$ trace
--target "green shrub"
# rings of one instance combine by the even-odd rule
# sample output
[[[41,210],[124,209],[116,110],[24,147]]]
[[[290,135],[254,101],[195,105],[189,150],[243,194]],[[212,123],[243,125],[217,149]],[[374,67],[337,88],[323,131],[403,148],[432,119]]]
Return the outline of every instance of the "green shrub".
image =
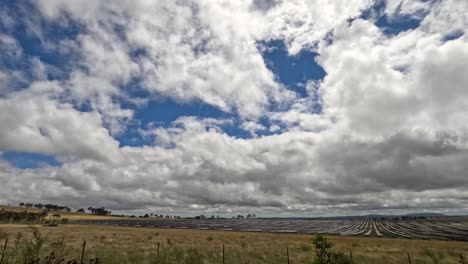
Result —
[[[352,259],[348,256],[340,252],[337,253],[332,251],[333,244],[326,239],[323,235],[317,234],[313,241],[315,248],[316,258],[315,256],[314,264],[351,264],[353,263]]]
[[[319,234],[317,234],[313,241],[315,248],[316,258],[315,256],[314,264],[331,264],[332,256],[331,248],[333,247],[333,244],[326,239],[323,235]]]
[[[435,251],[429,248],[424,248],[423,253],[426,256],[430,258],[433,263],[434,264],[438,264],[444,257],[444,253],[440,251]]]

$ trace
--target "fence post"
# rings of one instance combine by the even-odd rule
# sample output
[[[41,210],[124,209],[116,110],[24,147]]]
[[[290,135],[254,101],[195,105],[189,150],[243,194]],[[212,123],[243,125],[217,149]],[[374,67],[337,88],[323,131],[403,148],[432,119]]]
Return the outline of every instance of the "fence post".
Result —
[[[460,257],[461,261],[462,264],[465,264],[464,259],[462,253],[460,253]]]
[[[6,251],[6,248],[8,243],[8,239],[6,239],[5,242],[3,249],[2,255],[0,260],[0,264],[3,263],[4,256]]]
[[[86,245],[86,241],[83,242],[82,252],[81,256],[80,263],[83,264],[83,262],[85,251]]]
[[[289,252],[289,248],[287,248],[287,260],[288,262],[286,263],[290,264]]]
[[[351,249],[349,250],[350,258],[352,261],[353,257]]]
[[[407,251],[407,255],[409,263],[410,264],[412,264],[410,256],[408,252]]]
[[[160,242],[158,242],[157,247],[156,264],[157,263],[159,263],[159,259],[160,247]]]
[[[223,247],[222,250],[223,248],[222,253],[222,263],[224,264],[225,262],[225,247],[223,243]]]

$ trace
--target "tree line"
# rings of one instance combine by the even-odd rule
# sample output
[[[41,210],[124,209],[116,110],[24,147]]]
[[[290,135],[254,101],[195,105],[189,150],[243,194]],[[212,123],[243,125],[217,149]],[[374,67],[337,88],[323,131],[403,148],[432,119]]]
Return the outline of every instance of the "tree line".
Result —
[[[153,213],[147,213],[142,216],[138,216],[139,219],[140,218],[156,218],[160,219],[164,218],[169,219],[179,219],[183,218],[188,219],[219,219],[220,217],[219,215],[213,216],[215,215],[208,216],[201,214],[203,215],[198,215],[191,217],[183,217],[175,215],[161,215]],[[233,219],[256,218],[256,214],[254,213],[252,214],[242,215],[232,216]],[[131,215],[128,217],[133,218],[138,217],[134,215]],[[120,216],[124,216],[126,215],[122,215]]]
[[[55,204],[47,204],[37,203],[35,204],[31,203],[27,203],[21,202],[19,204],[20,207],[31,208],[36,208],[41,210],[44,209],[49,211],[53,210],[54,211],[63,211],[70,212],[71,210],[71,208],[67,206],[63,206]]]
[[[58,211],[71,212],[71,208],[68,206],[63,206],[61,205],[48,203],[48,204],[24,202],[20,202],[18,207],[27,208],[36,208],[41,210],[52,211]],[[96,208],[94,207],[88,207],[89,213],[95,215],[111,215],[112,212],[109,210],[107,210],[103,207]],[[84,208],[80,208],[75,212],[82,213],[86,213],[85,209]]]
[[[61,205],[48,203],[48,204],[24,202],[20,202],[19,206],[23,208],[36,208],[41,210],[52,211],[58,211],[71,212],[71,208],[68,206],[63,206]],[[132,215],[114,215],[117,216],[135,218],[156,218],[177,219],[181,219],[181,216],[173,215],[165,215],[153,213],[146,213],[143,215],[138,216]],[[103,215],[105,216],[113,214],[110,210],[105,209],[105,207],[100,207],[96,208],[91,206],[87,208],[90,214],[95,215]],[[204,219],[208,219],[221,218],[217,215],[208,216],[201,214],[203,215],[197,215],[193,217],[185,217],[183,218]],[[232,216],[232,218],[242,219],[247,218],[256,218],[256,214],[255,213],[251,214]],[[86,210],[83,208],[81,208],[75,211],[78,213],[86,213]]]
[[[47,215],[48,217],[48,213],[47,211],[37,212],[33,212],[21,211],[23,212],[7,211],[1,208],[0,213],[0,222],[23,222],[38,223],[42,223]]]
[[[90,207],[87,209],[89,210],[91,214],[96,215],[111,215],[112,212],[109,210],[107,210],[103,207],[98,208]],[[81,208],[76,212],[85,213],[85,210],[82,208]]]

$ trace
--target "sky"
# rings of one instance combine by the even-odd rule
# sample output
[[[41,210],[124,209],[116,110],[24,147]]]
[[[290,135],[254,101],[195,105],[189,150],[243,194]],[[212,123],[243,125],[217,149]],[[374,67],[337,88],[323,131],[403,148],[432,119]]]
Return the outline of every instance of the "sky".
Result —
[[[259,216],[319,216],[437,212],[449,214],[468,214],[468,58],[468,0],[207,0],[159,1],[137,0],[95,1],[41,0],[10,1],[0,1],[0,205],[27,202],[57,203],[75,208],[104,206],[116,213],[191,215],[231,215],[255,213]]]

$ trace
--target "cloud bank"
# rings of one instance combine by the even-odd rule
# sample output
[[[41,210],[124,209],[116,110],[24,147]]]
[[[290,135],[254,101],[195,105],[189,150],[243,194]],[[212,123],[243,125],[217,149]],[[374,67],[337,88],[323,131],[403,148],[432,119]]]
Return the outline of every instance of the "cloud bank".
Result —
[[[209,1],[94,1],[36,0],[29,4],[15,3],[1,9],[0,53],[0,151],[34,153],[53,156],[60,162],[59,166],[44,164],[36,168],[20,168],[0,156],[0,203],[32,200],[55,201],[75,207],[94,205],[124,212],[150,211],[178,214],[255,212],[259,215],[325,215],[404,212],[425,210],[452,213],[468,213],[468,167],[468,38],[465,31],[468,26],[468,3],[461,1],[409,1],[403,0],[367,1],[282,0]],[[275,75],[265,58],[268,41],[284,41],[288,56],[300,56],[301,52],[314,52],[316,63],[326,71],[325,78],[301,83],[307,95],[302,97]],[[162,100],[171,100],[182,107],[203,104],[219,110],[223,115],[214,117],[185,114],[166,124],[140,121],[137,113]],[[130,145],[121,143],[133,128],[146,144]],[[150,109],[155,116],[168,114],[163,110]],[[227,127],[234,127],[245,134],[229,131]]]

